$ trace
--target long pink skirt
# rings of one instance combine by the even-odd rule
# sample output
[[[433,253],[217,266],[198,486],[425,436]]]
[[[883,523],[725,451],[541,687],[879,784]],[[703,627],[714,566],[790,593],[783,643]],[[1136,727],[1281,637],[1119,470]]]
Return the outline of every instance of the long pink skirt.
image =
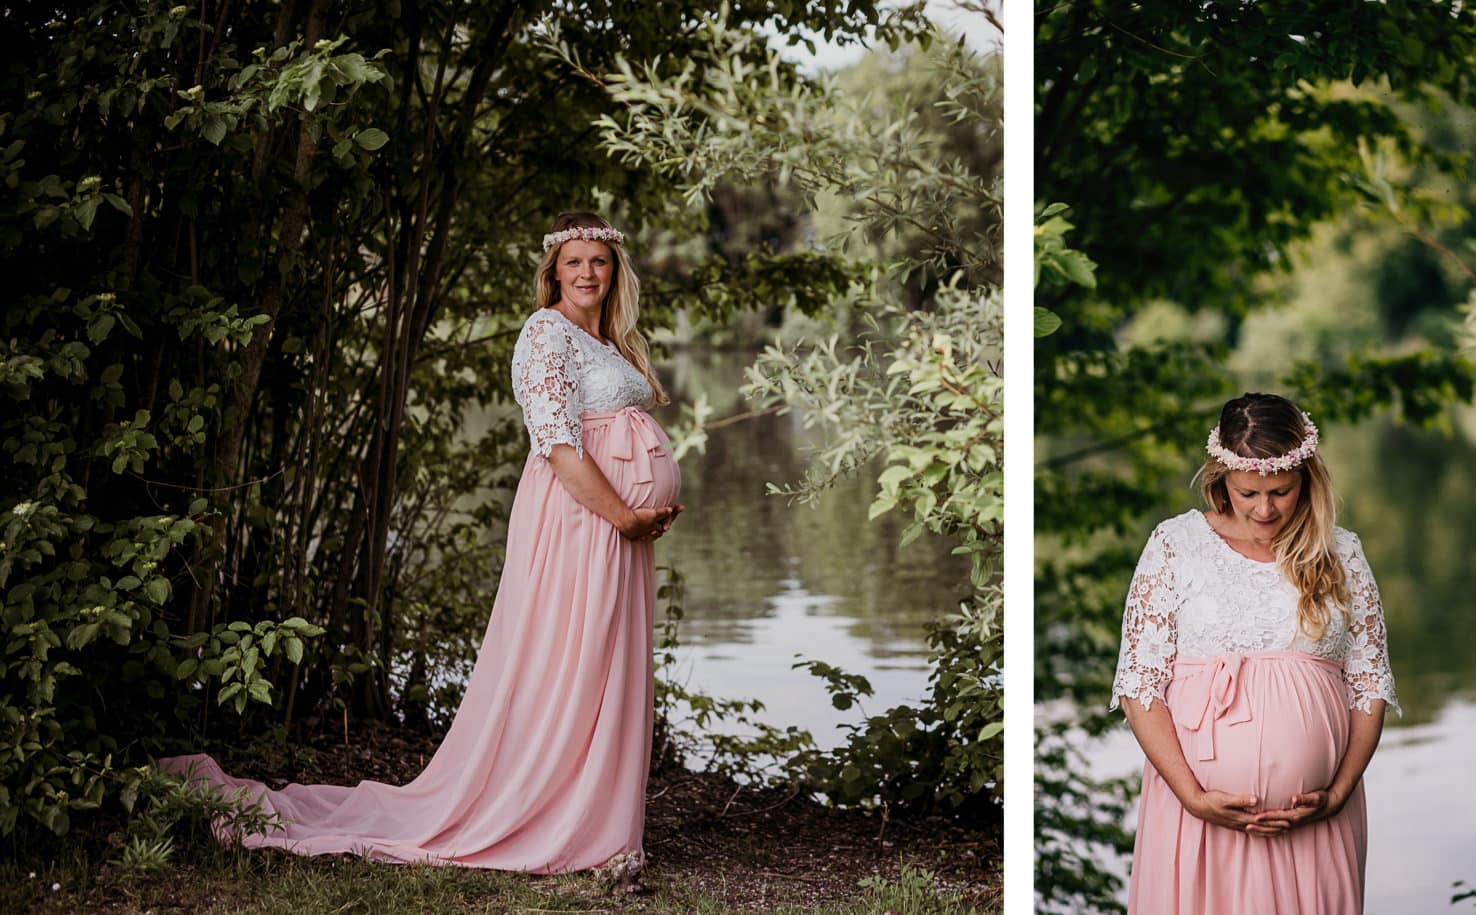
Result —
[[[1207,823],[1187,813],[1158,772],[1149,763],[1145,767],[1130,885],[1129,911],[1141,915],[1347,915],[1362,912],[1366,841],[1366,813],[1361,783],[1339,814],[1274,837],[1261,837]],[[1295,793],[1328,787],[1349,743],[1348,695],[1339,663],[1296,651],[1176,659],[1166,697],[1187,762],[1203,788],[1256,796],[1258,811],[1288,808]]]
[[[160,760],[160,766],[230,788],[245,787],[289,824],[281,832],[245,838],[245,845],[281,847],[303,855],[351,853],[394,862],[419,861],[541,873],[565,872],[598,866],[620,853],[641,851],[653,712],[652,627],[655,590],[653,544],[625,540],[611,524],[577,503],[560,484],[546,460],[534,452],[526,463],[511,512],[507,557],[484,642],[452,726],[422,774],[404,787],[365,780],[354,787],[292,784],[280,790],[228,775],[206,754]],[[618,413],[584,415],[583,446],[627,504],[638,507],[675,504],[680,478],[665,435],[645,412],[632,406]]]

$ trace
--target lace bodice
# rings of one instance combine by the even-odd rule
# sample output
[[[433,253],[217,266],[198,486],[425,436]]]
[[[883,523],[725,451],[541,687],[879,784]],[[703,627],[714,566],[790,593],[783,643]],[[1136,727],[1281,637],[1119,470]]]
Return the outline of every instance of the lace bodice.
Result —
[[[1368,711],[1372,699],[1382,699],[1399,712],[1387,654],[1385,625],[1378,590],[1356,534],[1335,527],[1336,550],[1347,577],[1351,600],[1347,622],[1335,606],[1323,637],[1313,641],[1297,627],[1298,591],[1273,562],[1258,562],[1238,553],[1215,532],[1202,512],[1193,510],[1160,523],[1148,540],[1132,580],[1126,604],[1118,666],[1113,687],[1113,707],[1123,697],[1139,699],[1149,708],[1153,699],[1163,700],[1175,656],[1203,657],[1264,651],[1294,650],[1341,662],[1352,708]]]
[[[512,365],[513,394],[522,409],[532,448],[546,458],[556,443],[571,444],[583,458],[581,415],[615,411],[631,405],[649,405],[654,394],[644,375],[622,356],[613,343],[602,344],[555,309],[547,308],[536,311],[524,324],[514,350]]]

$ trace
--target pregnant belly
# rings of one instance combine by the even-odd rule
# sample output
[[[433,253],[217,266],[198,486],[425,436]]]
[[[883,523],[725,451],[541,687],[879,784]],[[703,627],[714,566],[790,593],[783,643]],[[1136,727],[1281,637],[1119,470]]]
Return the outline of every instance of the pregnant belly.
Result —
[[[1328,787],[1347,749],[1349,722],[1345,687],[1338,666],[1297,652],[1279,652],[1247,655],[1231,673],[1235,665],[1178,665],[1167,695],[1180,741],[1191,769],[1203,788],[1256,796],[1258,811],[1287,808],[1296,794]]]
[[[671,446],[665,434],[648,414],[637,410],[624,410],[614,414],[587,414],[584,418],[584,444],[586,450],[624,502],[633,507],[663,507],[676,504],[680,489],[680,471],[671,456]]]

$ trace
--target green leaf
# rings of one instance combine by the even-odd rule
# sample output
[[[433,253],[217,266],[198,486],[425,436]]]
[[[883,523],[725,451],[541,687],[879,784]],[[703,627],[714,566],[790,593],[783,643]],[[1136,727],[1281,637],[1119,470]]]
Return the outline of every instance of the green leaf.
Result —
[[[1034,310],[1034,337],[1039,338],[1049,336],[1061,327],[1062,322],[1059,316],[1045,308],[1036,306]]]
[[[878,495],[871,505],[868,512],[868,521],[874,520],[894,507],[896,503],[896,498],[882,495]]]
[[[219,146],[227,132],[228,126],[224,119],[217,117],[210,117],[205,123],[201,131],[203,137],[213,145]]]
[[[145,594],[150,601],[157,605],[163,605],[168,599],[170,595],[170,586],[168,580],[161,577],[155,577],[147,582],[145,586]]]
[[[217,705],[224,705],[244,689],[244,683],[237,681],[224,686],[219,692],[217,696]]]
[[[882,471],[878,478],[878,484],[885,490],[890,489],[894,490],[903,481],[913,476],[914,471],[907,466],[895,464]]]
[[[354,138],[358,145],[368,151],[375,151],[384,146],[389,140],[389,135],[383,130],[376,128],[368,128],[357,133]]]
[[[123,198],[117,194],[109,193],[105,193],[103,197],[114,209],[132,218],[133,213],[131,205]]]
[[[84,230],[90,230],[98,207],[101,201],[101,197],[94,197],[83,201],[75,206],[73,210],[73,216]]]
[[[108,336],[117,321],[113,315],[104,313],[98,316],[89,324],[88,331],[89,339],[95,344],[101,343]]]

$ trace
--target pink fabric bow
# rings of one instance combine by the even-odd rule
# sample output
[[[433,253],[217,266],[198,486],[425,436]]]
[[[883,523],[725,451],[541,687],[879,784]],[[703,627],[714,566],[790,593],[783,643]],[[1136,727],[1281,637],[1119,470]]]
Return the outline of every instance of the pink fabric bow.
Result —
[[[636,406],[628,406],[614,413],[610,452],[611,456],[616,459],[634,463],[636,474],[635,483],[653,483],[652,455],[663,454],[664,440],[658,426],[644,410]]]
[[[1226,725],[1248,722],[1252,717],[1248,701],[1240,692],[1241,668],[1245,658],[1237,653],[1215,658],[1185,683],[1180,706],[1186,710],[1182,720],[1186,729],[1195,733],[1194,751],[1200,761],[1214,760],[1215,756],[1215,723],[1223,718]]]

